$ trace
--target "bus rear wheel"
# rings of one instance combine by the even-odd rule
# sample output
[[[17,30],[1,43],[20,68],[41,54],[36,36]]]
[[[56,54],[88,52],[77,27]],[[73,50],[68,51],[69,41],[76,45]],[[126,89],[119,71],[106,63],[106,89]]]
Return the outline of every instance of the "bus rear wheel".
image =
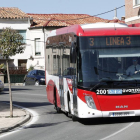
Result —
[[[69,101],[69,114],[71,114],[71,101]]]
[[[54,87],[54,94],[55,104],[55,108],[57,113],[61,113],[61,107],[60,109],[57,105],[57,103],[56,90]]]
[[[61,113],[61,108],[60,108],[56,106],[56,109],[57,113]]]
[[[61,113],[61,108],[58,107],[56,102],[55,100],[55,105],[54,109],[55,109],[57,113]]]
[[[71,118],[72,117],[71,110],[71,101],[69,99],[68,104],[68,111],[67,116]]]

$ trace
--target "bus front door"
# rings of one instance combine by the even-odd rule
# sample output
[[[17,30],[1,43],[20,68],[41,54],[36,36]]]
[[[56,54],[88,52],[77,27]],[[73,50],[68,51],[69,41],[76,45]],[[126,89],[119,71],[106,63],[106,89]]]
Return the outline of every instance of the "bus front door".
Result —
[[[59,64],[60,71],[59,80],[59,88],[60,94],[61,108],[63,111],[64,107],[64,92],[63,87],[64,89],[63,75],[63,44],[60,44],[59,49],[59,53],[60,57]]]

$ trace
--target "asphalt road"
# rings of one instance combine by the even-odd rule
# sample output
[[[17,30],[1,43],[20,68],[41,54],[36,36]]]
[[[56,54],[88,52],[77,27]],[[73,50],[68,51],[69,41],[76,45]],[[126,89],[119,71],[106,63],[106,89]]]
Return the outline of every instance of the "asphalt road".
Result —
[[[140,126],[140,119],[138,118],[133,117],[129,118],[116,118],[118,119],[113,118],[87,119],[80,119],[79,121],[75,122],[72,121],[71,118],[67,117],[64,113],[57,114],[55,110],[54,111],[54,106],[49,103],[46,96],[45,86],[40,86],[36,87],[36,86],[15,87],[16,86],[12,87],[13,103],[24,107],[36,112],[36,116],[34,115],[32,119],[36,118],[36,121],[28,126],[26,124],[25,127],[21,129],[19,128],[15,130],[12,130],[12,133],[7,132],[7,135],[4,134],[4,136],[0,135],[0,139],[3,140],[119,140],[127,140],[136,140],[140,139],[140,132],[139,134]],[[0,101],[10,102],[9,101],[9,99],[8,88],[6,87],[4,92],[0,94]]]

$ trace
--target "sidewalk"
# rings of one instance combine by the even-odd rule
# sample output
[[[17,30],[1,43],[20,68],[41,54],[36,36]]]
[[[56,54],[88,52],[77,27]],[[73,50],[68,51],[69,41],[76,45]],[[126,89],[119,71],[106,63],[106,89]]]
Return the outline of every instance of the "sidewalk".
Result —
[[[31,118],[31,115],[25,110],[24,109],[13,106],[13,118],[10,118],[10,105],[3,102],[0,102],[0,133],[6,132],[25,123],[26,122]]]

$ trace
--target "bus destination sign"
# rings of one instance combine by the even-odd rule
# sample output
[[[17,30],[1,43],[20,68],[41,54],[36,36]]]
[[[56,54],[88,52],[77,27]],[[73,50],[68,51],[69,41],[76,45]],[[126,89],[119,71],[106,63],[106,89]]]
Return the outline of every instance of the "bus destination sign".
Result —
[[[127,46],[133,46],[137,47],[135,46],[140,46],[140,36],[106,36],[104,37],[89,37],[88,42],[89,42],[89,46],[92,47],[112,47]]]

